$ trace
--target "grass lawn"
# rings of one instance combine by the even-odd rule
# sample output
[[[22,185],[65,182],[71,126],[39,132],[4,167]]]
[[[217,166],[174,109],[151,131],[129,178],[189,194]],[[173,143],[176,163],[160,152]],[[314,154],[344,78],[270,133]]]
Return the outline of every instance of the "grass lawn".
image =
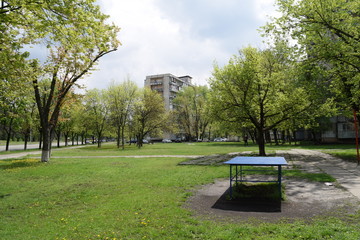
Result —
[[[0,161],[0,239],[7,239],[360,239],[359,229],[360,213],[346,217],[347,221],[328,217],[317,218],[310,222],[297,221],[290,223],[257,223],[247,222],[241,223],[215,222],[197,217],[190,211],[181,206],[196,185],[211,183],[215,178],[228,178],[228,166],[181,166],[177,164],[185,159],[179,158],[69,158],[65,156],[115,155],[139,155],[164,154],[199,155],[242,151],[255,148],[255,146],[240,148],[239,145],[227,143],[201,143],[193,145],[179,144],[159,144],[149,145],[142,149],[128,148],[124,151],[118,150],[111,145],[104,145],[104,149],[99,150],[95,147],[88,147],[81,149],[71,149],[54,152],[54,156],[61,156],[65,158],[53,159],[48,164],[40,163],[38,159],[8,160]]]
[[[255,143],[245,147],[243,143],[235,142],[201,142],[199,143],[164,143],[146,144],[139,150],[134,144],[130,145],[126,144],[124,150],[115,148],[115,143],[109,143],[103,144],[101,148],[98,148],[97,145],[88,145],[79,149],[69,149],[65,151],[53,152],[53,156],[85,156],[89,155],[96,156],[119,156],[142,155],[199,155],[222,154],[234,152],[238,152],[249,151],[258,152],[258,147]],[[266,153],[271,154],[280,149],[285,149],[302,148],[318,150],[330,149],[339,150],[339,149],[351,151],[355,147],[352,145],[292,145],[286,144],[284,145],[266,144]]]
[[[116,143],[111,143],[103,144],[101,148],[98,148],[97,145],[91,145],[78,149],[69,149],[65,152],[62,151],[58,152],[53,152],[54,156],[85,156],[89,155],[96,156],[119,156],[142,155],[200,155],[219,154],[223,154],[231,152],[248,151],[257,151],[257,146],[253,145],[245,148],[242,144],[238,143],[222,143],[211,142],[207,143],[164,143],[146,144],[139,150],[134,144],[130,145],[126,144],[124,150],[115,148]]]

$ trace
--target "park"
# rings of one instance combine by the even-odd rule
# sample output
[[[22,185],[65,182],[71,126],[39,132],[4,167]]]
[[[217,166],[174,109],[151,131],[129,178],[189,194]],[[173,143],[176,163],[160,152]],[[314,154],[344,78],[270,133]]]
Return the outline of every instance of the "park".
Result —
[[[273,14],[264,20],[266,1],[212,1],[206,4],[195,1],[181,1],[177,4],[158,1],[72,0],[26,1],[22,0],[0,0],[0,239],[92,239],[300,239],[360,239],[360,160],[359,145],[360,101],[360,58],[359,17],[360,1],[330,0],[275,0]]]
[[[1,160],[0,165],[2,187],[0,192],[1,210],[1,223],[0,234],[3,239],[195,239],[358,239],[360,235],[359,230],[359,198],[342,185],[343,178],[336,179],[325,172],[328,163],[338,162],[345,171],[344,163],[349,165],[347,174],[350,178],[359,174],[356,164],[356,154],[353,145],[300,146],[302,145],[267,146],[269,155],[284,156],[292,166],[283,170],[286,197],[281,203],[281,210],[232,208],[228,209],[214,206],[228,188],[228,167],[220,163],[235,154],[257,152],[257,146],[252,144],[245,147],[243,143],[229,142],[212,142],[208,143],[179,143],[147,145],[140,149],[135,146],[126,146],[125,151],[119,150],[114,143],[104,144],[101,150],[95,146],[87,146],[80,148],[62,148],[53,152],[51,163],[44,164],[39,161],[40,153],[17,159]],[[1,156],[7,155],[4,151]]]

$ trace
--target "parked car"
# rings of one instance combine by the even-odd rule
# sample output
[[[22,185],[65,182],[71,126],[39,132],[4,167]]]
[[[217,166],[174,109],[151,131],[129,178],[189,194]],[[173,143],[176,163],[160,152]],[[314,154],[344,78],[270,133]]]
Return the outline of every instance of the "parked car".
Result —
[[[226,138],[216,138],[212,141],[217,142],[225,142],[229,140]]]
[[[148,144],[150,142],[148,140],[144,139],[141,141],[145,144]]]
[[[163,139],[162,142],[165,143],[171,143],[173,142],[169,139]]]

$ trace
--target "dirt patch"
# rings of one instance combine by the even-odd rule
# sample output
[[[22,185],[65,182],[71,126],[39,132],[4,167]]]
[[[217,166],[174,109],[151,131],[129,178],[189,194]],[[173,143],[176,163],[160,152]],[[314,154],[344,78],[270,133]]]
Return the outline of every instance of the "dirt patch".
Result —
[[[252,153],[251,151],[246,151],[248,152],[237,152],[226,154],[215,154],[207,156],[202,156],[198,157],[179,163],[179,165],[222,165],[224,162],[229,160],[237,156],[243,155],[241,156],[253,154]]]
[[[265,202],[260,200],[255,202],[237,201],[228,200],[229,180],[225,179],[221,180],[217,180],[212,184],[205,185],[195,191],[194,195],[189,198],[184,207],[193,210],[196,215],[215,220],[238,221],[256,220],[259,221],[274,222],[282,220],[289,220],[304,219],[309,220],[317,216],[343,215],[349,213],[353,213],[359,209],[359,200],[347,191],[334,186],[328,186],[324,183],[307,181],[302,179],[293,179],[284,179],[283,182],[286,186],[285,190],[287,198],[285,201]]]

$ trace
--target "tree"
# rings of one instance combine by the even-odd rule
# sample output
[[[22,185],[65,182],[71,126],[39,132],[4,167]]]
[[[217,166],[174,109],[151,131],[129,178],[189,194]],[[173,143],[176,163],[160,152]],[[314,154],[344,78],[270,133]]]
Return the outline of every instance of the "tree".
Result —
[[[109,117],[111,124],[115,127],[116,131],[117,147],[120,148],[120,143],[124,150],[125,140],[125,130],[126,126],[129,121],[130,115],[133,111],[134,105],[137,98],[137,94],[138,90],[136,84],[128,79],[124,82],[120,84],[116,85],[113,83],[109,87],[107,92],[108,96],[109,113]]]
[[[24,140],[24,150],[27,150],[27,144],[30,139],[31,133],[34,129],[35,122],[37,118],[36,113],[37,115],[36,109],[36,105],[32,98],[30,98],[26,105],[26,106],[20,114],[19,116],[20,118],[20,132],[22,133]]]
[[[239,128],[244,127],[249,121],[257,131],[257,140],[260,155],[265,155],[265,146],[264,133],[274,128],[281,123],[289,119],[294,118],[311,106],[304,88],[296,85],[296,79],[291,73],[291,65],[286,64],[286,58],[278,51],[274,49],[261,51],[250,47],[240,50],[240,55],[230,59],[229,63],[222,68],[216,65],[214,67],[213,76],[210,81],[213,110],[218,119],[226,122],[239,123]]]
[[[29,134],[31,127],[31,120],[30,118],[34,111],[33,104],[33,100],[29,86],[22,84],[20,84],[24,87],[18,88],[9,87],[11,90],[11,92],[4,91],[4,95],[0,95],[0,123],[2,127],[6,134],[6,151],[10,150],[9,149],[9,145],[11,137],[17,130],[22,131],[25,135]],[[21,86],[19,84],[15,86]],[[25,138],[25,143],[27,140]],[[26,150],[26,144],[25,147]]]
[[[87,92],[85,98],[85,107],[87,112],[86,116],[89,122],[90,128],[93,132],[97,139],[98,146],[100,149],[104,131],[106,128],[106,123],[108,122],[108,118],[109,108],[107,104],[107,94],[106,90],[91,89]]]
[[[17,47],[25,43],[40,44],[45,45],[50,53],[47,60],[44,64],[40,65],[31,62],[31,66],[35,75],[32,80],[37,106],[39,112],[42,131],[42,136],[43,144],[41,161],[48,163],[50,156],[51,143],[54,129],[57,123],[61,107],[68,93],[75,85],[78,80],[89,74],[96,64],[99,59],[107,54],[116,50],[119,44],[116,35],[118,31],[118,27],[106,23],[107,16],[101,13],[99,7],[94,4],[95,0],[71,0],[67,1],[63,0],[49,0],[45,2],[33,2],[31,4],[24,0],[14,1],[2,8],[0,13],[5,22],[1,27],[6,29],[5,39],[11,43],[10,36],[15,35],[17,40],[22,37],[26,40],[20,43],[15,41]]]
[[[137,144],[139,148],[142,147],[143,139],[146,135],[168,129],[169,117],[165,109],[164,102],[160,94],[147,88],[144,88],[141,93],[138,100],[135,105],[133,117],[133,122],[135,134],[137,138]]]
[[[360,2],[352,0],[320,0],[316,1],[308,0],[293,1],[283,0],[278,0],[277,3],[283,16],[275,19],[265,27],[265,31],[270,36],[274,38],[291,38],[295,40],[297,44],[291,49],[297,53],[297,57],[301,56],[304,61],[311,65],[322,65],[324,70],[322,74],[332,81],[329,87],[338,96],[338,100],[345,102],[348,107],[358,112],[360,105],[360,87],[359,83],[360,79],[360,31],[359,27],[360,21]]]
[[[190,86],[183,89],[179,92],[174,100],[175,110],[176,117],[179,125],[179,128],[184,130],[186,134],[188,140],[197,139],[203,139],[207,128],[210,122],[210,116],[209,107],[207,106],[209,89],[205,86]]]

